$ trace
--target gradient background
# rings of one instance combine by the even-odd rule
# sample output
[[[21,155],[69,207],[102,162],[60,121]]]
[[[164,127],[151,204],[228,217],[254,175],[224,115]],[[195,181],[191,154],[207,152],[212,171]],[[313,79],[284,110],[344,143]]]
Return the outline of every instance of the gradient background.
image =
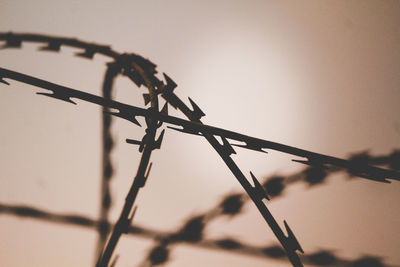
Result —
[[[0,0],[0,31],[28,32],[73,37],[110,45],[118,51],[135,52],[157,63],[159,72],[166,72],[178,85],[176,92],[184,101],[189,95],[207,115],[202,122],[254,136],[340,157],[347,157],[349,153],[368,150],[373,154],[386,154],[399,147],[400,135],[400,1],[98,1]],[[0,85],[0,141],[1,153],[0,202],[12,204],[27,204],[61,213],[78,213],[98,217],[101,168],[100,107],[81,102],[76,106],[35,95],[37,88],[11,81],[11,86]],[[280,226],[286,218],[306,253],[322,248],[332,249],[336,254],[353,259],[365,254],[380,255],[390,264],[400,265],[400,212],[398,208],[400,183],[382,184],[362,179],[347,180],[346,175],[333,175],[325,185],[309,189],[303,183],[290,187],[283,198],[273,201],[269,206]],[[173,230],[180,226],[185,217],[207,210],[228,193],[242,190],[216,153],[204,139],[167,130],[162,149],[152,153],[153,169],[145,188],[140,192],[135,222],[162,230]],[[0,266],[88,266],[92,265],[97,233],[91,230],[1,215],[0,220]],[[0,50],[0,66],[99,95],[106,58],[97,56],[91,61],[71,56],[78,50],[63,47],[61,54],[36,51],[38,45],[24,44],[23,49]],[[114,202],[111,218],[116,219],[137,167],[139,156],[136,146],[127,145],[124,138],[141,138],[143,130],[117,118],[112,126],[118,144],[112,155],[117,174],[112,183]],[[207,227],[207,238],[230,236],[255,245],[265,245],[276,241],[253,205],[248,204],[243,215],[230,220],[222,217]],[[173,251],[167,266],[290,266],[286,263],[200,249],[179,245]],[[259,177],[277,173],[289,174],[304,167],[291,161],[292,157],[276,152],[265,154],[236,149],[239,155],[233,157],[245,173],[251,170]],[[141,262],[152,244],[151,240],[123,236],[116,252],[120,254],[118,266],[135,266]],[[143,107],[142,89],[138,89],[124,77],[115,83],[115,99]]]

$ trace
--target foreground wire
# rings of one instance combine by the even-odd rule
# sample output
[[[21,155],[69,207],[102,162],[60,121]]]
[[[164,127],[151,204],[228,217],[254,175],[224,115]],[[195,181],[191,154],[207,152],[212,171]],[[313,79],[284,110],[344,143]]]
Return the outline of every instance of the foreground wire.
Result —
[[[158,91],[161,91],[162,95],[177,106],[182,105],[181,111],[187,113],[187,117],[193,121],[192,123],[157,112],[153,107],[148,111],[114,101],[112,101],[83,92],[47,82],[30,76],[0,68],[0,77],[9,78],[21,81],[47,89],[52,91],[52,93],[38,93],[44,95],[62,100],[67,102],[74,103],[70,98],[77,98],[108,107],[117,108],[119,112],[113,114],[128,119],[137,124],[137,120],[134,117],[138,115],[146,116],[146,120],[148,127],[146,136],[154,135],[150,138],[154,139],[155,130],[158,126],[158,120],[169,122],[174,122],[178,121],[182,124],[198,128],[202,131],[202,135],[206,138],[218,153],[241,184],[268,224],[286,251],[289,259],[294,266],[303,266],[295,251],[304,252],[285,220],[284,222],[287,233],[287,237],[283,232],[270,212],[263,201],[264,198],[269,199],[267,194],[254,175],[250,172],[254,185],[252,186],[231,158],[230,155],[235,152],[229,143],[223,138],[223,146],[218,142],[214,136],[203,129],[199,118],[203,115],[197,105],[192,101],[193,110],[191,110],[182,102],[175,99],[167,85],[162,84],[158,86]],[[129,217],[139,187],[134,182],[129,193],[119,221],[115,227],[112,235],[108,243],[101,260],[98,266],[107,266],[113,252],[121,234],[125,232],[126,224],[130,223],[132,217]],[[336,159],[354,169],[358,175],[360,170],[370,170],[381,179],[385,179],[382,173],[398,174],[390,170],[386,170],[366,165],[353,164],[354,168],[348,160]],[[148,164],[149,157],[153,148],[151,142],[149,147],[148,139],[144,139],[141,143],[146,148],[142,156],[144,164]],[[135,180],[143,179],[146,170],[142,168],[142,160]],[[215,129],[238,136],[244,136],[236,133],[213,127],[207,126],[206,129]],[[318,154],[324,159],[336,160],[335,158]],[[295,151],[299,151],[302,153],[305,151],[280,145]],[[153,92],[153,98],[156,98],[154,91]],[[271,143],[272,142],[260,140],[263,142]],[[146,151],[150,152],[147,156]],[[9,84],[3,80],[0,81]],[[249,139],[257,139],[249,137]],[[315,154],[317,153],[305,152]]]
[[[213,207],[199,215],[186,217],[186,223],[180,232],[185,232],[185,229],[191,228],[187,233],[185,238],[174,238],[177,232],[171,232],[155,244],[144,261],[150,266],[157,265],[160,259],[156,257],[158,251],[169,251],[172,245],[181,242],[185,242],[196,241],[196,238],[200,237],[205,229],[206,225],[217,218],[223,216],[228,216],[231,218],[240,214],[249,198],[246,194],[238,192],[236,193],[229,193],[221,198],[223,199]],[[344,169],[334,167],[322,169],[314,167],[309,167],[289,175],[273,175],[265,177],[262,181],[262,185],[272,200],[276,199],[283,195],[288,186],[301,182],[307,184],[310,188],[324,184],[329,176],[343,170]],[[399,171],[400,167],[400,150],[394,150],[386,155],[371,155],[366,152],[352,153],[348,160],[383,166],[388,166]],[[220,241],[219,244],[233,250],[242,247],[237,245],[238,241],[228,239]],[[321,254],[315,254],[316,258],[324,257],[325,254],[321,252]],[[354,175],[351,172],[347,171],[350,178]],[[329,262],[328,259],[322,262]]]
[[[115,109],[119,111],[111,114],[127,120],[137,124],[136,116],[140,116],[183,127],[182,132],[192,134],[201,135],[207,138],[216,135],[222,138],[224,144],[220,144],[216,139],[212,141],[214,147],[222,158],[227,158],[232,154],[236,153],[233,149],[231,144],[226,140],[227,138],[241,142],[250,143],[257,145],[257,149],[253,147],[248,148],[254,150],[261,150],[266,148],[306,158],[308,160],[293,160],[300,163],[321,168],[335,166],[347,169],[354,175],[364,178],[381,182],[389,183],[388,179],[400,180],[400,172],[394,170],[378,168],[367,164],[361,161],[351,161],[304,150],[278,143],[253,137],[216,127],[205,125],[193,119],[199,118],[199,108],[191,101],[195,111],[190,110],[183,102],[182,110],[188,113],[187,117],[195,121],[189,121],[175,117],[169,115],[154,109],[144,109],[119,102],[106,99],[87,93],[52,83],[27,75],[18,72],[0,68],[0,82],[8,84],[3,78],[7,78],[33,85],[48,90],[52,91],[52,93],[37,93],[71,103],[76,103],[70,98],[75,98],[106,107]],[[170,84],[165,85],[158,81],[162,86],[159,85],[156,94],[162,93],[162,96],[170,98],[168,103],[175,103],[179,102],[171,92],[173,89],[174,85]]]
[[[320,166],[324,167],[326,163],[340,166],[348,169],[358,176],[383,182],[388,182],[385,178],[389,175],[394,175],[393,179],[399,179],[399,174],[389,170],[384,170],[366,165],[362,164],[356,164],[340,159],[287,146],[238,134],[233,132],[213,127],[208,127],[207,132],[202,132],[200,118],[205,115],[198,106],[190,99],[193,110],[189,109],[173,92],[176,85],[169,77],[165,75],[167,83],[165,84],[158,80],[155,76],[151,76],[162,95],[170,104],[179,109],[195,124],[186,124],[190,127],[176,130],[197,134],[201,133],[205,137],[218,153],[249,195],[287,252],[290,260],[294,266],[301,266],[297,254],[293,251],[302,249],[301,248],[287,224],[285,224],[288,233],[288,237],[285,236],[264,204],[261,200],[268,197],[268,196],[252,173],[250,173],[254,183],[254,187],[249,183],[243,174],[230,157],[231,154],[235,152],[226,138],[244,142],[245,144],[235,144],[238,146],[253,150],[260,151],[264,148],[269,148],[295,155],[307,158],[307,160],[293,160],[295,161],[313,166]],[[40,42],[48,42],[48,45],[43,48],[44,50],[59,51],[61,45],[67,45],[85,48],[85,51],[76,55],[91,58],[97,53],[119,58],[128,59],[124,73],[129,77],[139,86],[142,82],[142,77],[135,72],[131,71],[133,59],[137,60],[144,64],[145,70],[154,69],[155,65],[148,61],[136,55],[131,55],[128,57],[119,54],[113,51],[108,47],[85,43],[75,39],[57,38],[45,36],[24,34],[16,35],[10,34],[0,34],[0,39],[5,39],[7,42],[5,47],[20,47],[22,42],[26,40]],[[73,102],[69,95],[65,95],[65,91],[57,92],[52,90],[54,94],[40,93],[69,102]],[[223,143],[222,145],[215,139],[214,134],[221,136]],[[125,110],[120,109],[118,114],[113,114],[118,116],[123,117]],[[135,123],[137,122],[130,113],[130,120]],[[143,142],[135,142],[142,146]],[[154,112],[152,118],[155,118]]]
[[[117,222],[113,229],[111,236],[107,243],[103,253],[99,258],[98,267],[107,267],[111,259],[113,253],[122,234],[127,233],[135,212],[135,210],[132,210],[135,201],[140,188],[144,187],[146,181],[148,177],[151,166],[149,166],[150,157],[153,150],[157,149],[155,137],[157,129],[160,127],[158,120],[151,118],[147,118],[146,121],[147,127],[145,131],[146,133],[142,140],[143,149],[141,150],[142,154],[137,172],[131,187],[126,197],[124,206]],[[148,75],[139,64],[134,63],[135,71],[138,72],[143,82],[149,90],[149,94],[151,106],[152,109],[158,110],[158,99],[155,93],[155,87],[148,76]],[[116,68],[122,69],[124,64],[116,61],[114,64]]]

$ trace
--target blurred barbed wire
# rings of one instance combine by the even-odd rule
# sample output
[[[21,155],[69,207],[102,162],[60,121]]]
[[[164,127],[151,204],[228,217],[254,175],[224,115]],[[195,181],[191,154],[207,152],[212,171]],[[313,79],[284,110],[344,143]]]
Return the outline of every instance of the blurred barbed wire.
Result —
[[[292,261],[290,253],[300,249],[299,244],[292,246],[295,239],[285,222],[290,237],[282,239],[277,235],[284,249],[276,245],[271,245],[263,247],[255,247],[227,237],[219,240],[204,240],[204,230],[210,221],[220,216],[235,216],[239,215],[244,204],[251,199],[256,202],[264,198],[264,191],[266,196],[273,199],[284,195],[286,187],[299,182],[304,182],[311,187],[325,183],[328,176],[345,169],[350,177],[357,176],[384,181],[383,173],[380,169],[365,167],[371,165],[388,167],[394,170],[399,170],[400,160],[400,150],[394,150],[391,154],[380,156],[373,156],[365,152],[354,154],[346,161],[289,147],[284,147],[287,151],[298,153],[307,158],[307,161],[296,161],[310,166],[297,173],[287,176],[275,175],[264,178],[260,185],[251,172],[255,187],[241,183],[248,193],[231,193],[223,197],[219,204],[203,214],[188,218],[182,227],[173,232],[167,233],[141,227],[126,225],[125,221],[130,222],[129,216],[135,198],[127,209],[123,209],[121,216],[124,222],[125,230],[121,230],[121,223],[113,225],[109,222],[108,215],[112,200],[109,184],[114,172],[110,156],[113,146],[113,141],[110,130],[111,120],[110,114],[125,118],[130,114],[123,114],[123,109],[118,113],[112,113],[109,107],[103,107],[103,170],[101,195],[100,216],[98,220],[91,219],[80,215],[68,215],[55,214],[32,207],[0,204],[0,213],[39,219],[67,224],[84,226],[97,229],[99,235],[96,252],[96,259],[101,254],[111,227],[118,232],[117,240],[124,231],[154,239],[156,243],[144,260],[147,265],[155,265],[167,262],[172,245],[179,243],[189,244],[194,246],[227,251],[248,255],[260,256],[272,259],[284,259],[287,253]],[[154,95],[162,93],[163,97],[174,107],[179,109],[192,121],[201,123],[200,118],[205,115],[198,106],[189,98],[193,110],[191,110],[172,92],[177,85],[164,73],[166,84],[155,77],[155,65],[142,57],[135,54],[121,54],[113,50],[108,46],[94,44],[71,38],[63,38],[43,35],[27,34],[0,33],[0,39],[6,42],[1,48],[20,48],[25,41],[45,43],[39,50],[60,51],[61,46],[69,46],[82,48],[83,52],[75,53],[78,56],[90,59],[97,53],[111,57],[114,61],[108,64],[104,79],[102,92],[104,99],[111,99],[112,85],[115,78],[120,74],[127,76],[138,86],[144,85],[149,89],[153,88],[153,92],[144,95],[145,106],[152,101],[152,107],[158,111],[158,107],[153,105]],[[341,258],[328,250],[323,250],[307,255],[301,256],[302,262],[317,265],[352,266],[387,266],[378,257],[368,256],[353,260],[346,260]],[[218,144],[213,135],[207,135],[202,133],[227,164],[239,181],[243,176],[229,156],[235,152],[228,141],[221,135],[223,145]],[[151,122],[146,120],[147,125],[146,134],[142,141],[126,140],[141,146],[139,150],[151,145],[150,153],[156,140],[146,140],[146,136],[161,125],[150,126]],[[145,164],[140,163],[137,177],[140,181],[135,184],[135,196],[139,188],[143,186],[148,174],[145,175],[150,154],[147,154]],[[235,145],[245,148],[262,152],[265,145],[254,139],[244,139],[245,145]],[[69,95],[60,95],[53,91],[54,95],[44,94],[66,101],[71,102]],[[199,130],[183,127],[183,129],[175,129],[186,133],[199,134]],[[161,112],[167,114],[166,105]],[[134,116],[131,121],[138,124]],[[330,167],[323,163],[334,163]],[[277,144],[272,142],[273,148]],[[290,241],[290,248],[286,241]],[[8,83],[1,79],[2,83]]]

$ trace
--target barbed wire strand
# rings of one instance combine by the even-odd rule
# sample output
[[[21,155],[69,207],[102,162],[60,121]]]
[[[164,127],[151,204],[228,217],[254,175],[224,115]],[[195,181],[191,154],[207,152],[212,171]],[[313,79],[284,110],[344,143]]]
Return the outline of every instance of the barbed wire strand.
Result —
[[[108,266],[113,253],[122,234],[127,233],[128,228],[131,223],[136,209],[132,210],[138,193],[140,188],[144,187],[151,167],[150,160],[151,154],[153,150],[158,148],[155,138],[157,129],[161,126],[158,121],[158,120],[150,118],[146,118],[146,123],[147,127],[145,131],[146,133],[142,140],[142,154],[137,173],[130,189],[126,197],[124,206],[122,210],[119,218],[105,247],[103,254],[99,259],[98,267],[106,267]],[[158,110],[158,99],[155,93],[155,87],[147,74],[139,64],[135,62],[131,62],[134,68],[135,69],[123,70],[126,72],[128,71],[133,74],[138,74],[149,91],[149,96],[152,109]],[[159,138],[160,142],[162,141],[163,131]],[[120,64],[122,62],[116,62]]]
[[[286,187],[294,184],[300,182],[306,183],[311,188],[325,183],[328,177],[344,169],[333,167],[323,169],[314,167],[308,167],[290,175],[271,175],[263,178],[262,185],[272,200],[276,199],[284,194]],[[238,192],[239,193],[229,193],[223,197],[221,201],[215,206],[199,215],[184,219],[187,223],[185,227],[191,226],[190,231],[186,232],[202,232],[207,224],[213,220],[221,216],[226,216],[233,217],[240,214],[249,198],[246,194]],[[390,166],[394,169],[400,169],[400,150],[395,150],[387,155],[372,156],[366,152],[352,153],[348,160],[353,161],[364,161],[364,163],[386,166]],[[177,234],[173,232],[156,242],[151,250],[152,252],[147,255],[143,262],[150,266],[157,265],[159,261],[153,259],[161,249],[168,251],[169,245],[181,242],[193,241],[193,237],[180,238],[172,238]],[[236,248],[237,241],[232,242],[228,240],[221,243],[223,247],[224,243],[227,247]],[[199,223],[197,218],[203,218],[203,224]],[[348,176],[352,178],[353,174],[349,171],[347,171]],[[192,226],[197,222],[197,227]],[[200,237],[200,233],[196,235]],[[173,241],[171,243],[171,236]]]
[[[112,204],[112,199],[110,187],[110,183],[113,176],[114,170],[111,157],[111,153],[114,146],[114,143],[111,131],[112,117],[109,113],[111,110],[106,107],[102,107],[103,112],[102,117],[102,170],[101,189],[99,218],[100,222],[98,228],[99,235],[96,247],[95,259],[97,260],[101,255],[107,239],[107,237],[110,231],[108,221],[109,212]],[[102,87],[102,94],[105,99],[111,99],[112,95],[113,83],[119,71],[113,63],[109,63],[105,72]]]
[[[302,251],[301,248],[290,229],[285,221],[284,222],[288,233],[288,237],[285,236],[268,210],[262,201],[262,198],[268,198],[266,193],[252,173],[250,173],[254,182],[254,187],[250,185],[238,168],[231,160],[229,156],[232,152],[230,151],[222,150],[225,148],[219,147],[214,144],[213,146],[223,151],[220,154],[224,159],[235,175],[238,175],[240,183],[245,187],[247,193],[262,213],[267,222],[273,230],[276,235],[287,252],[290,260],[294,266],[302,266],[297,254],[293,251],[298,250]],[[0,69],[3,77],[10,78],[26,82],[25,80],[30,80],[26,83],[35,84],[39,84],[39,86],[53,91],[53,94],[43,93],[38,94],[42,94],[60,99],[69,102],[74,102],[69,98],[79,96],[78,98],[87,100],[89,98],[95,98],[104,102],[108,102],[103,98],[101,98],[79,91],[62,87],[58,85],[52,84],[53,88],[50,89],[46,81],[3,69]],[[125,223],[129,221],[128,218],[129,213],[126,214],[120,217],[127,217],[124,220],[124,225],[117,224],[118,227],[115,227],[113,234],[116,238],[111,238],[109,243],[111,246],[108,245],[105,251],[107,264],[118,240],[123,231]],[[257,205],[260,201],[262,205]],[[215,139],[211,141],[215,141],[219,144]],[[152,113],[154,114],[154,109]]]
[[[266,191],[251,172],[250,173],[253,179],[254,187],[250,184],[230,157],[230,154],[234,153],[233,150],[225,140],[222,146],[213,136],[202,130],[202,135],[206,137],[212,144],[245,189],[246,192],[255,204],[285,249],[288,253],[288,257],[294,266],[302,266],[298,256],[295,252],[297,250],[302,251],[300,246],[291,230],[285,220],[284,223],[288,234],[287,238],[275,220],[270,213],[262,200],[264,198],[268,198]],[[52,91],[54,94],[43,93],[39,93],[49,96],[57,98],[71,103],[71,97],[85,100],[90,102],[108,106],[117,107],[120,111],[116,116],[123,117],[120,113],[128,107],[132,109],[140,110],[140,114],[135,112],[134,115],[147,115],[146,120],[153,117],[160,118],[164,121],[177,120],[183,123],[181,119],[162,114],[152,109],[147,111],[139,108],[113,101],[107,101],[103,98],[97,97],[90,94],[53,84],[49,85],[49,82],[19,73],[3,69],[0,69],[2,77],[14,79],[44,88]],[[396,171],[377,168],[366,165],[367,167],[360,167],[365,165],[361,165],[359,161],[348,161],[340,159],[345,162],[349,167],[349,171],[353,173],[353,170],[358,175],[360,168],[373,170],[374,174],[387,172],[394,173]],[[199,118],[194,113],[200,114],[199,108],[191,101],[193,107],[193,111],[187,108],[192,115],[187,115],[193,120]],[[131,118],[132,115],[129,111],[125,116],[130,115]],[[201,125],[198,120],[196,128]],[[163,90],[167,90],[164,86]],[[168,91],[167,95],[171,94]]]
[[[268,244],[264,246],[254,246],[246,244],[231,238],[223,238],[216,240],[206,240],[202,239],[197,242],[185,242],[182,244],[192,247],[237,254],[241,255],[281,261],[285,260],[285,253],[279,245],[275,244]],[[33,207],[24,205],[13,205],[0,203],[0,215],[9,215],[27,219],[35,219],[53,223],[84,227],[90,229],[96,230],[98,226],[101,222],[82,215],[74,214],[60,214],[47,211]],[[334,266],[363,267],[367,266],[372,267],[394,267],[383,262],[381,258],[373,255],[365,255],[352,260],[345,259],[334,253],[335,249],[321,249],[311,253],[301,256],[301,258],[304,263],[316,266]],[[133,224],[128,227],[127,234],[159,241],[164,240],[166,236],[171,236],[171,233],[163,232]],[[160,245],[149,250],[149,255],[148,259],[152,265],[164,264],[169,258],[170,248]],[[177,234],[182,233],[181,228],[174,233]],[[110,223],[107,227],[112,228]]]
[[[24,34],[16,35],[9,33],[6,34],[2,33],[0,39],[6,40],[6,44],[1,48],[8,48],[12,47],[17,48],[21,47],[22,41],[47,42],[47,45],[39,49],[42,50],[59,51],[62,45],[84,48],[84,52],[76,53],[76,55],[87,58],[92,59],[95,53],[98,53],[112,57],[123,67],[124,74],[131,78],[138,86],[144,83],[149,90],[151,107],[158,110],[158,101],[154,91],[154,87],[140,63],[149,70],[148,66],[151,65],[140,57],[133,54],[129,56],[130,60],[128,67],[126,60],[127,55],[117,53],[111,50],[109,46],[102,46],[85,42],[70,38],[60,38],[41,35]],[[118,222],[114,227],[112,234],[104,250],[103,256],[99,257],[98,266],[107,266],[121,234],[125,232],[133,217],[132,210],[137,193],[140,187],[144,186],[144,182],[152,165],[148,166],[151,152],[156,144],[154,137],[159,124],[156,120],[149,118],[146,122],[148,127],[146,130],[146,134],[142,141],[141,147],[144,148],[136,177],[128,194]],[[107,206],[111,200],[108,187],[110,177],[102,178],[102,205],[100,213],[103,219],[108,210]],[[103,244],[106,231],[103,222],[99,227],[100,237],[98,242]],[[107,77],[105,77],[104,88],[111,90],[112,83],[108,85]],[[103,155],[103,160],[109,158],[109,153]],[[69,98],[64,100],[68,102],[72,102]],[[111,166],[105,162],[107,169]],[[136,59],[139,64],[132,62]],[[131,69],[133,63],[135,70]],[[109,114],[113,114],[107,110],[105,110]],[[158,141],[162,140],[162,135]],[[101,255],[101,251],[96,253]],[[137,124],[136,120],[132,121]],[[114,71],[115,67],[110,72]],[[150,74],[155,74],[151,71]],[[106,123],[105,119],[103,124]],[[103,171],[109,171],[109,169]]]
[[[162,93],[163,98],[169,98],[169,103],[176,108],[183,109],[183,111],[196,117],[200,118],[205,115],[198,106],[189,98],[194,110],[192,111],[175,95],[173,91],[177,86],[175,82],[164,73],[166,84],[154,77],[156,65],[148,60],[136,54],[121,54],[111,49],[110,46],[102,45],[86,42],[73,38],[65,38],[36,34],[27,34],[23,33],[19,34],[9,32],[7,33],[0,33],[0,39],[7,42],[0,48],[21,48],[23,41],[45,43],[47,44],[39,49],[42,50],[59,51],[61,46],[68,46],[85,49],[84,51],[76,53],[77,56],[92,59],[95,54],[101,54],[117,60],[123,61],[124,67],[122,74],[129,77],[135,84],[139,86],[143,84],[143,80],[138,73],[132,70],[132,62],[137,62],[144,66],[143,70],[148,73],[154,85],[158,85],[159,89],[157,93]],[[341,159],[307,151],[273,142],[247,136],[215,127],[208,127],[204,124],[192,123],[184,121],[177,122],[176,117],[174,122],[183,127],[183,129],[174,129],[180,131],[199,135],[202,130],[215,135],[240,141],[245,143],[245,145],[237,144],[232,145],[261,152],[263,148],[267,148],[272,149],[306,158],[308,161],[300,160],[293,160],[300,163],[314,166],[318,166],[328,164],[342,167],[347,169],[351,169],[353,173],[360,177],[377,180],[383,182],[388,182],[385,178],[400,180],[400,176],[399,172],[394,172],[360,164],[356,165]],[[222,138],[224,147],[232,153],[234,153],[233,147]],[[167,116],[153,113],[152,115],[165,120]]]
[[[254,183],[254,187],[250,184],[239,168],[230,157],[231,152],[226,150],[226,148],[221,146],[216,138],[212,135],[207,133],[202,133],[218,153],[250,197],[273,232],[287,253],[288,258],[294,267],[299,267],[303,266],[295,250],[303,251],[301,247],[285,220],[284,222],[287,233],[286,236],[262,200],[268,197],[252,173],[250,172]],[[14,79],[32,84],[37,84],[38,86],[52,91],[54,93],[37,93],[65,101],[74,103],[70,98],[79,96],[86,98],[101,100],[101,102],[110,102],[105,99],[79,91],[53,84],[49,88],[49,83],[45,81],[29,76],[3,69],[0,69],[2,73],[2,77]],[[130,211],[137,194],[138,190],[142,185],[138,186],[134,182],[127,196],[124,207],[121,213],[120,219],[114,228],[111,236],[102,255],[101,259],[97,265],[100,266],[107,266],[118,241],[120,237],[126,230],[126,225],[131,222]],[[153,148],[145,143],[142,159],[135,180],[143,180],[146,169],[141,166],[147,166],[151,152]],[[185,112],[190,119],[201,123],[198,116],[200,111],[191,100],[194,110],[192,111],[185,105],[179,109]],[[146,121],[150,121],[146,132],[149,137],[145,140],[153,139],[158,122],[156,118],[153,119],[146,117]],[[169,90],[164,85],[163,90]],[[156,114],[153,108],[151,114]],[[168,92],[167,96],[171,95]]]

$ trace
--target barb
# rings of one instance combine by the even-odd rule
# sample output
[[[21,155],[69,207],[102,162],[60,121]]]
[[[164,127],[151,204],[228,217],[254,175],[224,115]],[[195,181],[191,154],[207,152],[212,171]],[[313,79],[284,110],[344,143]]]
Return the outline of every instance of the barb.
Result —
[[[23,205],[13,205],[0,203],[0,214],[15,216],[22,218],[42,220],[49,222],[83,227],[95,230],[101,222],[85,216],[74,214],[59,214],[29,206]],[[269,244],[265,246],[252,246],[230,238],[224,238],[217,240],[200,240],[197,242],[184,242],[185,245],[206,249],[218,251],[222,251],[274,260],[285,260],[285,252],[278,246],[273,244]],[[341,266],[352,266],[356,267],[360,266],[394,267],[383,262],[380,257],[372,256],[363,256],[353,260],[344,259],[327,249],[322,249],[300,257],[305,263],[316,266],[324,266],[328,265]],[[161,241],[165,239],[165,236],[171,236],[169,234],[140,226],[134,224],[128,227],[128,234]],[[158,249],[152,248],[147,258],[153,265],[165,263],[168,259],[168,249],[162,245],[158,245]],[[112,226],[109,222],[107,227],[111,228]],[[174,233],[182,233],[181,229]]]

